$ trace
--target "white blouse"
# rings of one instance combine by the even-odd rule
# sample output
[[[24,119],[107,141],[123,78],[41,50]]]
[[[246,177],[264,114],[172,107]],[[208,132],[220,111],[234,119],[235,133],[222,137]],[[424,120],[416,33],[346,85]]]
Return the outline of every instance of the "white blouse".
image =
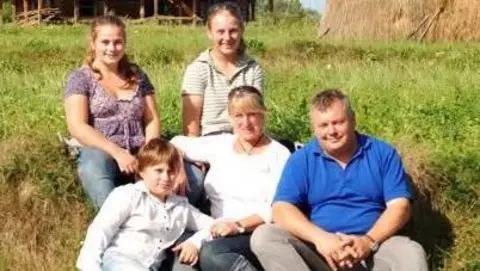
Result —
[[[147,269],[153,264],[163,260],[166,256],[165,251],[182,235],[186,228],[196,231],[200,230],[187,240],[191,242],[200,249],[202,242],[209,238],[209,229],[214,220],[210,217],[202,213],[189,204],[186,198],[172,195],[167,196],[167,201],[163,202],[151,194],[149,192],[142,180],[134,184],[130,184],[116,188],[109,195],[95,218],[88,229],[86,238],[80,253],[76,266],[81,270],[101,270],[102,258],[105,251],[109,250],[123,254],[137,260],[144,265]]]
[[[204,185],[206,193],[211,202],[211,214],[213,218],[239,219],[256,214],[263,218],[266,223],[271,223],[271,204],[284,166],[290,154],[287,148],[273,139],[262,153],[257,153],[250,155],[237,153],[234,149],[234,144],[237,139],[236,135],[225,134],[211,136],[195,137],[176,136],[171,141],[175,146],[184,152],[188,159],[210,163],[210,169],[206,176]]]

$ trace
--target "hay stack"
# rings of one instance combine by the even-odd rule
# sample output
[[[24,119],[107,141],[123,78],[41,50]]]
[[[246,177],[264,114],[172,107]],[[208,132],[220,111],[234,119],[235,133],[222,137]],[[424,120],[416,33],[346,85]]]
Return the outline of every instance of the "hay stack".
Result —
[[[437,40],[447,40],[480,41],[480,0],[354,0],[328,0],[326,12],[320,23],[320,35],[328,37],[382,40],[396,40],[407,39],[436,41]]]

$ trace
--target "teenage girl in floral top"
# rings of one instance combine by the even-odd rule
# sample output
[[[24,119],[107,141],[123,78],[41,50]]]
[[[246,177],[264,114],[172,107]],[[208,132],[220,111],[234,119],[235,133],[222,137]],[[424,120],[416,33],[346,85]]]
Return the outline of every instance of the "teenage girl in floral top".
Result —
[[[125,176],[132,176],[137,167],[137,160],[134,155],[142,144],[150,139],[160,136],[160,120],[154,100],[154,89],[147,75],[137,66],[129,61],[125,53],[126,43],[126,33],[124,23],[118,18],[114,16],[98,17],[92,24],[88,55],[83,66],[70,74],[64,90],[64,103],[67,126],[70,134],[83,145],[78,162],[78,171],[83,187],[97,209],[101,206],[107,196],[114,187],[120,185]]]

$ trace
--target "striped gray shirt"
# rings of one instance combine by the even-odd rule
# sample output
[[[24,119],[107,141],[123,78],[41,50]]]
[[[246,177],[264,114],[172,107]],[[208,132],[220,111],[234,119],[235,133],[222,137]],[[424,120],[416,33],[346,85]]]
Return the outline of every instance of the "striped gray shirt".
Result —
[[[210,48],[202,53],[196,60],[187,67],[183,79],[181,90],[183,95],[199,95],[203,96],[203,103],[201,119],[201,134],[203,135],[214,132],[221,131],[231,131],[232,128],[229,122],[227,109],[228,99],[228,94],[230,90],[238,86],[247,85],[253,86],[262,92],[264,81],[262,68],[258,65],[254,59],[244,54],[237,62],[237,70],[230,79],[216,69],[213,60],[210,55]]]

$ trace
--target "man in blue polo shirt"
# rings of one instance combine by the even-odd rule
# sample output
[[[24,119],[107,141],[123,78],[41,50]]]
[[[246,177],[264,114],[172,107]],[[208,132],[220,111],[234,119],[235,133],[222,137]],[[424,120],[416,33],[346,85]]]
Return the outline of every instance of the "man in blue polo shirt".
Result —
[[[287,271],[352,269],[361,270],[424,271],[428,270],[424,250],[419,244],[404,236],[395,235],[409,221],[412,193],[400,157],[393,147],[384,142],[369,136],[358,133],[355,129],[355,115],[346,96],[338,90],[326,90],[314,95],[311,105],[311,121],[316,138],[292,155],[285,166],[277,191],[272,208],[274,224],[260,226],[254,233],[251,240],[251,247],[266,270]]]

